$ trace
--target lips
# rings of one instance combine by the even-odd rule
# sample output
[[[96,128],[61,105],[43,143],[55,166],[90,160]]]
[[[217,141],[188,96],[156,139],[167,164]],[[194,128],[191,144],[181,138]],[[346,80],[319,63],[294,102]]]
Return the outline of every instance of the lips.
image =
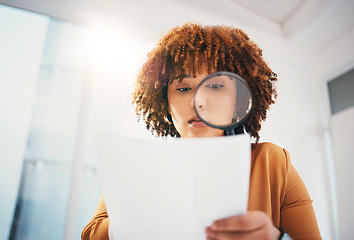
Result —
[[[195,114],[194,116],[192,116],[188,122],[191,125],[195,127],[204,127],[207,125],[199,119]]]
[[[188,122],[189,123],[193,122],[194,121],[201,121],[198,117],[197,115],[193,115]]]

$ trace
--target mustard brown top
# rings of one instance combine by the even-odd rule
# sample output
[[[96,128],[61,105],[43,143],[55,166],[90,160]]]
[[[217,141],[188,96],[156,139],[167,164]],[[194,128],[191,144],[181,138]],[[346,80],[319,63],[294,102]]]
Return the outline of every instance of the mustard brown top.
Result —
[[[279,227],[289,234],[292,239],[298,239],[302,240],[307,239],[316,240],[321,238],[311,199],[307,190],[301,178],[291,163],[288,151],[271,143],[260,143],[258,144],[252,144],[250,185],[248,206],[248,210],[259,210],[265,212],[272,220],[274,226]],[[102,196],[91,220],[83,230],[81,238],[85,240],[95,240],[108,239],[108,231],[109,221],[105,205],[103,196]]]

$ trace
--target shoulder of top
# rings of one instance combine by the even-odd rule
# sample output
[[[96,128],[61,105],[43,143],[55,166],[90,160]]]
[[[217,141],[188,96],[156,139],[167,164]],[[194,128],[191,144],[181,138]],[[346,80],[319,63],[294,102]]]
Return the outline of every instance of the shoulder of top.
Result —
[[[252,156],[253,160],[259,159],[263,159],[263,161],[265,160],[270,163],[274,163],[279,164],[279,162],[286,163],[288,160],[288,155],[287,151],[283,148],[275,144],[268,142],[263,142],[265,143],[252,144]]]
[[[268,142],[264,142],[262,143],[252,144],[252,151],[276,151],[276,152],[278,151],[283,152],[284,150],[283,148],[273,143]]]

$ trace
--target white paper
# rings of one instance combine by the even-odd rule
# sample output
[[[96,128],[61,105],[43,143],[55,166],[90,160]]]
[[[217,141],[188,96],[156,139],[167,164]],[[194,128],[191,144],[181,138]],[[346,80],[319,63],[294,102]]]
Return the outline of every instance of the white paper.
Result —
[[[158,240],[200,240],[205,239],[205,228],[211,225],[213,221],[223,218],[244,213],[247,209],[249,188],[251,147],[249,135],[208,138],[170,139],[164,138],[148,140],[114,136],[97,136],[97,155],[99,163],[99,173],[102,183],[104,197],[114,239],[127,240],[153,239]]]

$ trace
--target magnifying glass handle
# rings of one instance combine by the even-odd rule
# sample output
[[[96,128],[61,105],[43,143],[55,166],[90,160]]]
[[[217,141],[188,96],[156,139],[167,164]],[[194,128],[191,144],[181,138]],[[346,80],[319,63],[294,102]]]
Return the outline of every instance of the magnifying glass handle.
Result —
[[[242,125],[241,127],[229,129],[227,130],[225,130],[227,136],[242,134],[244,134],[244,130]]]
[[[226,130],[226,134],[227,136],[236,135],[236,133],[234,129],[232,128],[233,129]]]

